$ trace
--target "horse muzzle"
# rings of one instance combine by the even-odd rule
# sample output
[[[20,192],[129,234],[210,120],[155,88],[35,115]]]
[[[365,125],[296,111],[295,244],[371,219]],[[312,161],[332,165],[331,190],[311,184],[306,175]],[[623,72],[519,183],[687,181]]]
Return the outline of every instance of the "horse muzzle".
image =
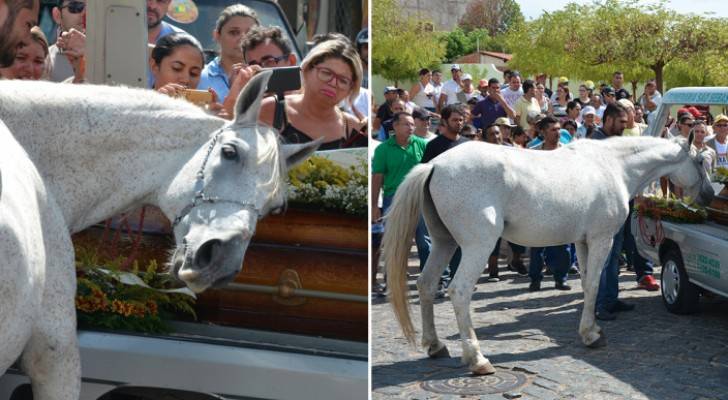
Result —
[[[237,234],[224,238],[212,238],[204,242],[195,249],[188,248],[185,252],[178,250],[173,257],[173,264],[176,277],[185,283],[192,290],[199,293],[211,287],[222,287],[233,280],[242,267],[243,258],[249,242],[244,235]]]

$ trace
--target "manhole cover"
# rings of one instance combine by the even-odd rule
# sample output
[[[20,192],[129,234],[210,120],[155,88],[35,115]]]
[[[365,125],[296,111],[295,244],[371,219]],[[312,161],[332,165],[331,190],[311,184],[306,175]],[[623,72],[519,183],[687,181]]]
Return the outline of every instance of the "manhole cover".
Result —
[[[514,390],[525,385],[528,380],[525,374],[518,372],[498,369],[495,374],[483,376],[469,376],[452,377],[452,372],[439,375],[442,377],[435,376],[428,380],[423,382],[422,386],[425,390],[441,394],[473,395],[488,394],[495,394]]]

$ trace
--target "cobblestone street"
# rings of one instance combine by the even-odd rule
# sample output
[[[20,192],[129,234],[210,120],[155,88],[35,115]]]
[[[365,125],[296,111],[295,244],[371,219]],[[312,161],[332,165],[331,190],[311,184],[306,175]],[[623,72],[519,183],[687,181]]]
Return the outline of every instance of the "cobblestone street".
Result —
[[[546,275],[540,292],[528,292],[529,278],[506,269],[504,260],[500,260],[500,282],[488,283],[482,275],[471,303],[471,314],[482,351],[498,371],[494,376],[474,377],[460,363],[461,347],[452,306],[447,298],[435,301],[435,320],[439,337],[448,347],[452,358],[428,359],[424,351],[407,344],[386,301],[382,298],[372,300],[372,399],[454,399],[467,398],[491,400],[507,398],[536,399],[581,399],[728,400],[728,300],[713,298],[701,298],[701,313],[679,316],[668,313],[662,303],[660,292],[649,292],[637,289],[634,273],[623,270],[620,276],[620,298],[636,305],[635,311],[619,313],[616,321],[597,321],[607,335],[607,347],[593,350],[582,345],[577,330],[583,299],[579,276],[570,276],[571,291],[555,291],[552,277]],[[412,313],[417,331],[421,335],[420,314],[415,285],[418,271],[416,257],[410,257]],[[659,279],[659,267],[655,276]]]

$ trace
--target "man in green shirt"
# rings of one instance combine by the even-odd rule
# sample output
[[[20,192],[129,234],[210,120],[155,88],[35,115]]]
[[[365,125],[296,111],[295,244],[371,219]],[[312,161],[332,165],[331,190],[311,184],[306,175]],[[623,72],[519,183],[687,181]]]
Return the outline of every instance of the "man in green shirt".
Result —
[[[380,211],[377,205],[377,200],[381,191],[383,191],[383,203],[382,210],[385,214],[390,205],[397,188],[412,168],[420,163],[427,143],[425,140],[413,134],[415,127],[413,117],[409,113],[399,112],[392,117],[394,134],[376,148],[372,163],[372,189],[371,206],[372,224],[376,223],[381,217]],[[421,269],[423,268],[430,249],[430,241],[426,234],[426,228],[422,219],[418,225],[415,237]]]

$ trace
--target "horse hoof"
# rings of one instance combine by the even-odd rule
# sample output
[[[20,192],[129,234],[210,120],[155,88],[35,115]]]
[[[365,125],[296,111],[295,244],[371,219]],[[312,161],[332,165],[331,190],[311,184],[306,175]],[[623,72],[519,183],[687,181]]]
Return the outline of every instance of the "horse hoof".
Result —
[[[607,341],[605,333],[601,333],[598,339],[593,342],[592,343],[587,345],[588,348],[592,348],[592,349],[604,347],[607,345]]]
[[[431,348],[428,352],[428,356],[431,358],[449,358],[450,356],[449,352],[446,346],[445,345],[441,345],[440,349],[433,351]]]
[[[495,373],[496,369],[488,362],[488,363],[483,364],[474,368],[471,368],[472,373],[475,375],[490,375]]]

